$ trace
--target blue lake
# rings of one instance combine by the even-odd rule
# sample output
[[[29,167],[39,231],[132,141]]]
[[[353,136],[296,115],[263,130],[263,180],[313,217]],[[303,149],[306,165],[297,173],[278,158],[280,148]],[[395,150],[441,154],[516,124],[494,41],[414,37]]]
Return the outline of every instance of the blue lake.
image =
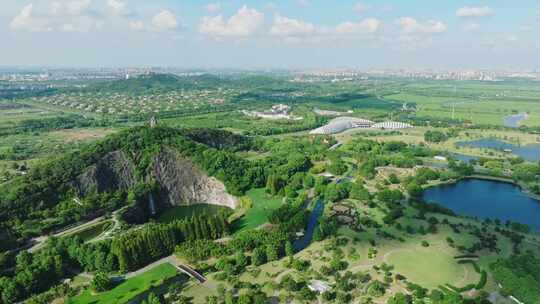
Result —
[[[512,151],[512,153],[523,158],[524,159],[530,161],[540,161],[540,144],[522,145],[517,145],[509,143],[499,140],[486,138],[472,141],[464,142],[458,142],[456,146],[464,147],[468,147],[484,149],[490,149],[502,151],[507,149]]]
[[[425,201],[438,203],[438,204],[453,210],[457,214],[477,217],[482,218],[499,219],[503,222],[507,220],[528,225],[535,230],[540,231],[540,201],[534,199],[522,191],[518,186],[508,183],[475,179],[465,179],[456,183],[429,188],[425,191],[423,197]]]

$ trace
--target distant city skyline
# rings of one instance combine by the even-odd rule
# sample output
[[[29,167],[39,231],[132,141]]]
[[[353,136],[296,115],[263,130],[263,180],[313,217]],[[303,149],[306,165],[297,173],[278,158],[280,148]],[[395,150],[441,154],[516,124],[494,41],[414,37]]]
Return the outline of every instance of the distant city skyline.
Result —
[[[121,0],[4,0],[0,6],[0,36],[3,42],[0,51],[0,66],[95,67],[113,67],[170,66],[184,68],[283,69],[332,68],[344,67],[365,69],[378,68],[488,69],[494,70],[539,68],[538,57],[540,50],[540,2],[531,0],[512,1],[426,1],[414,0],[362,1],[342,0],[338,2],[317,0],[249,1],[226,0],[222,1]]]

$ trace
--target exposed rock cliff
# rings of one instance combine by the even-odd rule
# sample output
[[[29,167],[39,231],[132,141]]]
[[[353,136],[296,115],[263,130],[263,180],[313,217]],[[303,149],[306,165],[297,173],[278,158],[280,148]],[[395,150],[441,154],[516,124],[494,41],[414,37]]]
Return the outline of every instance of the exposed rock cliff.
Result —
[[[212,204],[226,206],[234,209],[237,205],[237,199],[233,196],[227,193],[224,184],[215,178],[210,177],[201,170],[188,159],[182,157],[172,149],[164,148],[161,152],[154,156],[151,172],[151,177],[155,179],[161,187],[162,191],[160,194],[161,200],[170,206],[179,205],[202,203]]]
[[[134,169],[129,159],[120,151],[114,151],[107,154],[99,161],[95,164],[89,167],[85,172],[78,176],[77,180],[73,183],[80,196],[87,195],[90,191],[95,190],[99,192],[109,191],[119,189],[127,189],[135,184]]]

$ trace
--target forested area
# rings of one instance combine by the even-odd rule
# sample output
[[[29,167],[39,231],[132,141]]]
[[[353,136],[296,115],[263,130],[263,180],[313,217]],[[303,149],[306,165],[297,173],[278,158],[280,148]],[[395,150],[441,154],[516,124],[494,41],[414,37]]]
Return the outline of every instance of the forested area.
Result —
[[[439,154],[425,146],[393,141],[379,142],[358,136],[336,150],[327,149],[336,142],[330,137],[251,138],[217,130],[137,127],[111,136],[100,142],[84,147],[79,151],[44,162],[30,169],[27,175],[14,179],[0,188],[0,218],[11,239],[19,241],[122,209],[117,213],[121,226],[112,239],[85,243],[80,237],[52,238],[39,252],[0,256],[0,269],[5,270],[0,280],[0,302],[10,303],[50,289],[62,279],[84,270],[96,274],[91,286],[93,290],[103,292],[110,287],[107,275],[137,270],[163,257],[175,254],[213,274],[212,279],[229,283],[236,288],[246,283],[239,281],[240,275],[260,271],[256,266],[289,257],[276,265],[302,272],[310,268],[312,262],[295,256],[297,233],[305,230],[310,214],[319,200],[326,204],[312,234],[314,241],[324,241],[324,251],[335,250],[316,271],[336,284],[329,293],[320,295],[325,300],[347,302],[353,299],[351,291],[365,285],[365,294],[378,298],[390,290],[393,279],[389,265],[376,266],[377,274],[381,268],[383,279],[366,278],[361,274],[347,274],[348,262],[362,258],[352,249],[345,254],[338,249],[350,242],[357,244],[360,240],[342,237],[340,227],[346,225],[347,233],[372,233],[381,239],[369,239],[369,260],[376,254],[376,245],[387,240],[405,242],[406,235],[435,236],[444,224],[455,232],[466,231],[476,240],[467,246],[447,241],[456,250],[473,253],[485,249],[495,253],[499,248],[494,232],[487,232],[488,220],[480,227],[453,223],[439,217],[455,215],[450,210],[422,201],[422,191],[430,182],[454,180],[474,173],[472,165],[450,159],[447,169],[423,167],[423,160]],[[152,172],[156,156],[170,149],[208,174],[223,182],[228,192],[241,198],[241,207],[249,211],[256,202],[250,201],[250,189],[260,190],[263,204],[271,199],[278,201],[276,207],[257,206],[265,212],[264,223],[257,225],[262,228],[239,231],[234,223],[228,223],[230,213],[195,216],[166,223],[158,223],[159,217],[149,215],[147,208],[149,197],[163,191]],[[79,191],[73,181],[117,150],[127,157],[127,167],[133,167],[134,180],[127,188],[115,187],[102,191]],[[538,271],[533,257],[529,257],[497,261],[492,267],[498,274],[507,292],[517,295],[535,286],[539,278],[530,271]],[[308,288],[308,281],[286,274],[274,284],[300,301],[316,300],[317,295]],[[451,292],[432,292],[408,282],[406,288],[418,299],[428,299],[433,303],[469,303]],[[516,223],[509,223],[504,227],[498,223],[494,231],[511,239],[516,254],[527,230]],[[538,165],[516,161],[513,173],[516,180],[534,182],[538,169]],[[335,206],[377,212],[377,218],[366,212],[350,213],[351,223],[345,224],[333,210]],[[260,289],[254,288],[233,298],[266,299]],[[389,297],[389,303],[411,303],[412,297],[401,293]],[[429,248],[432,239],[419,242],[418,246]],[[158,214],[168,207],[157,204]],[[486,285],[486,275],[482,274],[481,285]],[[220,303],[216,298],[209,298],[208,303]],[[213,242],[226,236],[226,241]],[[382,229],[390,226],[396,230]],[[420,225],[405,224],[409,221]]]
[[[219,214],[215,216],[199,216],[184,220],[175,221],[169,224],[150,224],[137,229],[131,230],[112,239],[93,243],[84,243],[79,237],[51,238],[45,247],[34,253],[23,251],[15,257],[13,275],[0,277],[0,303],[12,303],[47,290],[57,284],[59,280],[73,275],[74,269],[82,269],[86,271],[109,273],[113,271],[127,272],[140,268],[162,257],[172,254],[178,244],[200,240],[211,240],[219,238],[229,233],[229,225],[224,214]]]
[[[190,159],[210,176],[214,176],[223,182],[231,194],[239,195],[254,186],[263,186],[265,179],[264,163],[252,163],[235,155],[234,150],[252,148],[252,143],[244,138],[220,131],[204,130],[182,130],[166,128],[157,128],[139,127],[110,136],[104,140],[85,147],[78,151],[47,160],[31,168],[26,175],[15,178],[0,187],[0,219],[2,227],[7,231],[11,240],[24,239],[32,235],[39,235],[44,231],[58,228],[85,218],[92,217],[104,212],[113,210],[128,203],[125,198],[129,196],[130,189],[117,189],[104,193],[97,193],[81,198],[82,208],[72,200],[76,195],[73,182],[90,166],[97,163],[110,152],[121,151],[130,158],[130,162],[134,164],[136,178],[141,182],[145,182],[152,158],[164,146],[172,148],[183,156]]]
[[[504,294],[515,296],[519,301],[526,303],[536,304],[540,303],[540,260],[533,252],[528,252],[522,255],[516,255],[506,259],[500,259],[496,262],[490,265],[491,271],[496,281],[501,284]]]
[[[131,270],[135,270],[162,257],[172,254],[174,250],[175,246],[185,241],[192,241],[206,239],[217,239],[229,233],[229,226],[224,214],[219,214],[211,217],[200,216],[194,217],[188,220],[181,220],[173,222],[169,224],[152,224],[146,225],[142,228],[121,235],[113,240],[112,245],[112,251],[118,260],[118,269],[123,272]]]
[[[105,120],[97,120],[83,117],[78,115],[71,114],[62,116],[48,118],[34,119],[28,119],[3,125],[0,129],[0,136],[12,135],[15,134],[33,132],[43,132],[62,129],[71,129],[77,127],[99,127],[110,126],[109,122]]]

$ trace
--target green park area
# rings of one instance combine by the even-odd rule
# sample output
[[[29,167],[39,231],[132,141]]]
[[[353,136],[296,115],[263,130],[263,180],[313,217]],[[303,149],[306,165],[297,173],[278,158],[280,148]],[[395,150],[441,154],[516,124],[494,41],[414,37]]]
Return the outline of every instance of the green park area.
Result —
[[[251,206],[244,216],[237,220],[234,225],[234,228],[236,232],[244,231],[258,227],[264,223],[268,222],[268,218],[271,213],[282,205],[282,198],[278,197],[273,197],[267,194],[266,193],[264,187],[259,189],[253,189],[247,192],[246,195],[251,201]]]
[[[167,280],[177,275],[177,270],[172,264],[165,263],[139,275],[124,281],[114,288],[112,290],[100,293],[95,293],[89,289],[85,290],[84,292],[68,301],[69,304],[96,304],[101,303],[106,304],[111,303],[115,303],[119,304],[128,302],[138,295],[155,287],[162,285]]]

